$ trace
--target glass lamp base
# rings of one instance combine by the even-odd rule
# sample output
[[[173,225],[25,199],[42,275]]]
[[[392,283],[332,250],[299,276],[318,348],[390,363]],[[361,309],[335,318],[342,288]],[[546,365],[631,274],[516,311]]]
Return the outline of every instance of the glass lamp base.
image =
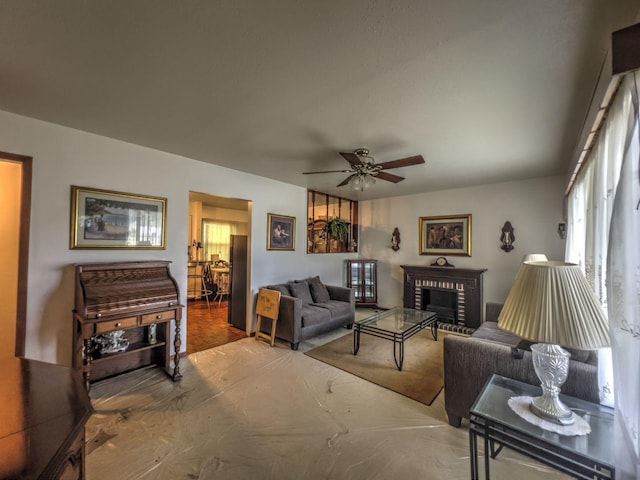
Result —
[[[536,344],[531,347],[534,368],[541,382],[541,387],[543,391],[543,395],[532,400],[530,410],[540,418],[562,425],[572,425],[575,421],[575,417],[572,411],[563,404],[559,398],[560,388],[566,380],[568,373],[570,354],[559,346],[548,344]]]
[[[572,425],[575,421],[575,414],[565,406],[558,398],[548,397],[544,395],[533,399],[529,407],[530,411],[540,418],[561,425]]]

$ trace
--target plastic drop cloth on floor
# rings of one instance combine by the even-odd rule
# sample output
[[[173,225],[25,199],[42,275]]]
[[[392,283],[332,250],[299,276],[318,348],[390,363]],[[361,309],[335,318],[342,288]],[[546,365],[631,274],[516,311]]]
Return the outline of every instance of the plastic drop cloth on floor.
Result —
[[[305,350],[313,347],[313,343],[303,342],[298,352],[281,343],[272,348],[264,342],[246,338],[223,346],[190,355],[181,361],[182,381],[175,383],[159,368],[143,369],[100,382],[92,386],[91,395],[95,413],[86,426],[87,450],[87,480],[171,479],[468,479],[470,474],[468,429],[449,427],[444,410],[444,392],[429,407],[304,355]],[[491,464],[492,478],[499,479],[569,478],[540,464],[505,449]]]

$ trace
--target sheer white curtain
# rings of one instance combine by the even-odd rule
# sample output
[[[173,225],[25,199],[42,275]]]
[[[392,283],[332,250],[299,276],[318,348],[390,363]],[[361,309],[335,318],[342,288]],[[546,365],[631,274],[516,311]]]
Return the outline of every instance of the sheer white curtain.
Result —
[[[209,261],[212,255],[218,254],[220,260],[230,261],[230,235],[236,234],[237,227],[235,223],[209,220],[203,220],[203,240],[204,256],[203,260]]]
[[[640,291],[640,244],[638,214],[639,201],[638,192],[638,117],[636,77],[630,73],[623,81],[610,109],[607,120],[602,129],[586,166],[580,174],[568,197],[568,228],[566,260],[583,265],[585,273],[608,315],[611,328],[612,348],[601,350],[599,354],[600,397],[602,403],[616,406],[617,433],[624,448],[616,447],[621,456],[616,461],[622,478],[638,478],[638,442],[640,393],[640,341],[638,298]],[[630,322],[636,322],[636,327],[629,328]],[[612,393],[615,384],[615,399]],[[635,195],[635,202],[630,198]]]
[[[585,265],[587,226],[587,212],[588,192],[587,185],[591,185],[591,178],[593,170],[590,166],[584,167],[568,195],[567,207],[568,205],[567,216],[568,225],[567,232],[565,257],[566,261],[580,265],[584,271]]]
[[[619,185],[615,193],[610,229],[608,275],[609,317],[614,365],[616,420],[616,478],[629,479],[640,479],[640,444],[639,440],[640,420],[640,167],[640,142],[637,74],[629,74],[625,80],[622,91],[630,111],[625,123],[619,126],[625,132],[619,145],[622,162]]]

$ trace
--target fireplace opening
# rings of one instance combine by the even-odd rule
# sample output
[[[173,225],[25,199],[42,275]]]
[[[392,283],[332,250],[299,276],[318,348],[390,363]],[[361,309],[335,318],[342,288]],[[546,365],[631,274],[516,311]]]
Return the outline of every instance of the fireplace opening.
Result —
[[[458,324],[458,291],[454,289],[450,289],[430,287],[423,287],[421,294],[421,309],[435,312],[438,316],[438,321],[446,323]]]

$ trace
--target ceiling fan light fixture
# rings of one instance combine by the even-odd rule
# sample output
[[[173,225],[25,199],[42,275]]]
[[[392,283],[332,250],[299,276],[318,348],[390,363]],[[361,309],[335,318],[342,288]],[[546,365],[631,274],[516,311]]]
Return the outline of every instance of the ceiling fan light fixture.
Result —
[[[369,187],[373,186],[376,182],[375,178],[373,176],[369,175],[365,175],[363,179],[363,189],[369,188]]]
[[[363,188],[363,184],[362,180],[361,175],[353,175],[350,180],[349,178],[348,185],[355,190],[360,190]]]
[[[353,176],[348,182],[349,186],[355,190],[363,191],[368,188],[375,184],[375,179],[371,175],[365,174],[358,174]]]
[[[351,173],[336,186],[341,187],[348,185],[353,189],[363,191],[376,183],[376,178],[389,182],[397,183],[405,179],[403,177],[386,172],[386,170],[390,169],[406,167],[425,163],[424,158],[420,155],[413,156],[380,163],[376,163],[373,157],[369,156],[369,149],[361,148],[351,152],[338,152],[350,165],[350,169],[340,170],[329,170],[321,171],[303,172],[304,175],[312,174],[331,173]]]

